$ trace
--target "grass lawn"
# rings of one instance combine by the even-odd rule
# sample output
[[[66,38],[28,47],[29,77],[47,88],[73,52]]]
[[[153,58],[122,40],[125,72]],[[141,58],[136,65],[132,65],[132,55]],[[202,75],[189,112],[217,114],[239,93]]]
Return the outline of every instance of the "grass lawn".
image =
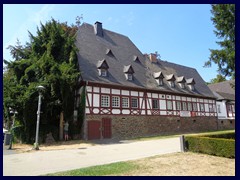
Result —
[[[133,170],[138,168],[138,165],[135,164],[130,162],[120,162],[116,163],[113,163],[105,165],[102,165],[85,168],[74,170],[62,172],[50,174],[47,175],[51,176],[96,176],[113,175],[117,175],[123,173],[129,172]]]

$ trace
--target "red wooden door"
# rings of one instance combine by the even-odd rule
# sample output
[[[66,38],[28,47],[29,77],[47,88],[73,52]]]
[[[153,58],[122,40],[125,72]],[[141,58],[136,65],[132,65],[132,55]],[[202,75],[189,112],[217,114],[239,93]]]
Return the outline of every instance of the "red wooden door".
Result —
[[[101,128],[101,122],[99,121],[88,121],[88,140],[99,139],[101,138],[101,131],[99,130],[101,130],[100,126]]]
[[[102,121],[102,134],[103,138],[111,138],[111,119],[109,118],[103,118]]]

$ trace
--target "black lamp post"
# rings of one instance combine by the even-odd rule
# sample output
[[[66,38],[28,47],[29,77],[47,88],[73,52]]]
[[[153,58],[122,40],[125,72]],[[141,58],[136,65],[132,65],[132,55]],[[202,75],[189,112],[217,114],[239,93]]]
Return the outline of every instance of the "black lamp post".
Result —
[[[38,141],[39,137],[39,129],[40,117],[41,103],[42,91],[45,89],[44,86],[40,86],[42,85],[38,86],[37,87],[39,94],[38,105],[37,116],[36,131],[36,135],[34,147],[35,150],[39,150],[39,145]]]

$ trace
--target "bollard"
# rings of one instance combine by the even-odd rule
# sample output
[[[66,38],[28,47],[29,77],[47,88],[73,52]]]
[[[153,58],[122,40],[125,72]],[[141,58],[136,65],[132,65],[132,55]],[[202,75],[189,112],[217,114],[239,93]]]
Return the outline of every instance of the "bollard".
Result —
[[[181,152],[185,152],[185,142],[184,135],[181,135],[180,138],[180,142]]]

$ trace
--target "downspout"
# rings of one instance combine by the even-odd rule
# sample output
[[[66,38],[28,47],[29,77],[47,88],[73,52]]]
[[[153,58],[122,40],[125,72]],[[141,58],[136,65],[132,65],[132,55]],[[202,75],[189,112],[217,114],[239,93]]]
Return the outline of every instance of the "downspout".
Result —
[[[84,125],[83,129],[84,128],[83,132],[84,130],[84,136],[83,134],[84,140],[87,140],[88,139],[87,134],[87,129],[86,114],[86,102],[87,92],[87,88],[86,88],[88,84],[88,81],[86,81],[86,83],[85,88],[83,93],[85,94],[85,102],[84,113],[84,117],[83,122],[84,120],[83,127]]]

